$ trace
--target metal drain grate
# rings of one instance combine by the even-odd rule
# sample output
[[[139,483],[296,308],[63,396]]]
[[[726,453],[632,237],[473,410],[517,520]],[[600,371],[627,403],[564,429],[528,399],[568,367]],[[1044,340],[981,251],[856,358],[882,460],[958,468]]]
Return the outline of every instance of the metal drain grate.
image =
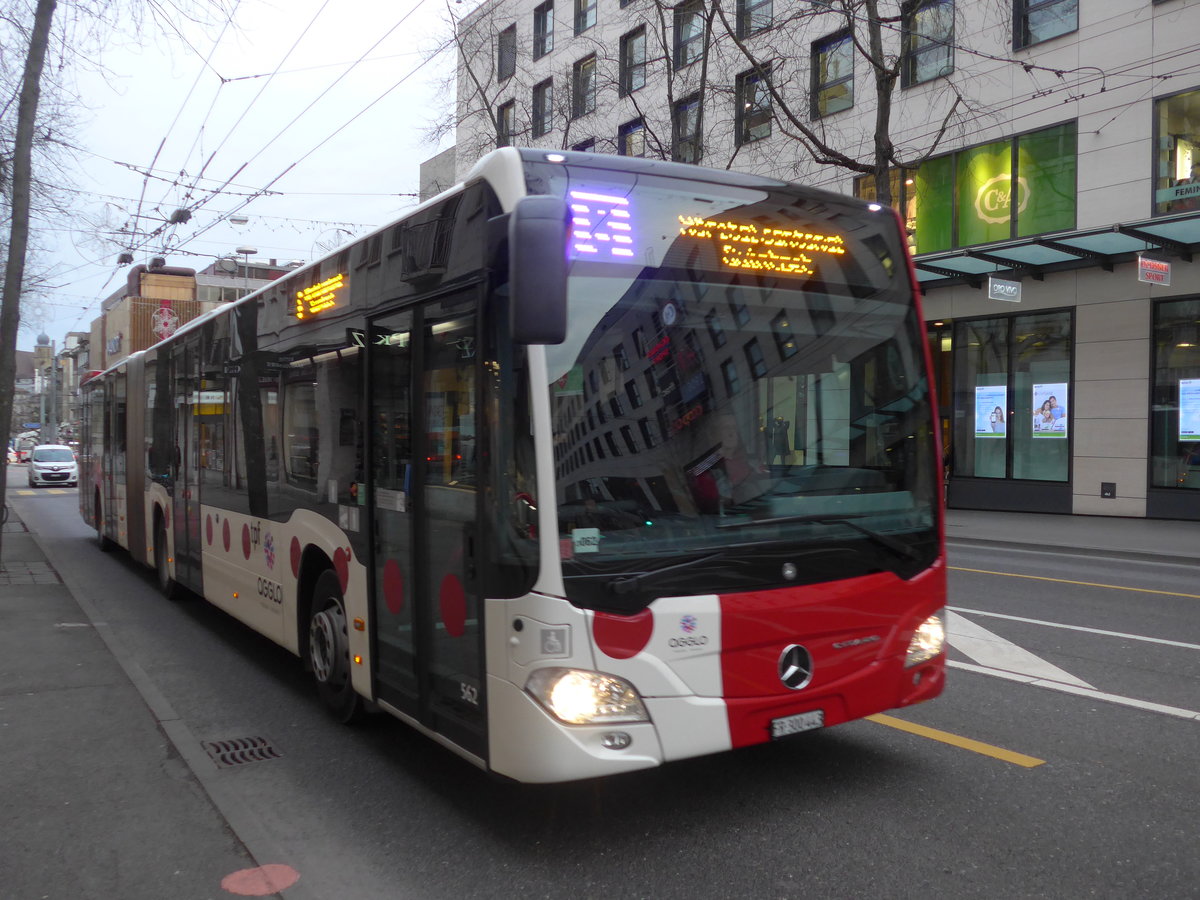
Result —
[[[230,767],[282,757],[268,739],[260,736],[217,741],[201,741],[202,745],[210,757],[218,767]]]

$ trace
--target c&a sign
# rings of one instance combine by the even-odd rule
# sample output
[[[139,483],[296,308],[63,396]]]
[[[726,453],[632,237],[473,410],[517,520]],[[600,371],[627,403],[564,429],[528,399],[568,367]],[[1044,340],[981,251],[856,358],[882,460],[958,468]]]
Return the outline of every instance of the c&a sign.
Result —
[[[990,178],[980,185],[975,197],[975,211],[980,219],[989,224],[1004,224],[1011,221],[1013,209],[1013,193],[1016,193],[1016,210],[1018,214],[1024,211],[1028,205],[1030,193],[1026,180],[1022,177],[1016,178],[1015,187],[1010,173],[1003,173]]]

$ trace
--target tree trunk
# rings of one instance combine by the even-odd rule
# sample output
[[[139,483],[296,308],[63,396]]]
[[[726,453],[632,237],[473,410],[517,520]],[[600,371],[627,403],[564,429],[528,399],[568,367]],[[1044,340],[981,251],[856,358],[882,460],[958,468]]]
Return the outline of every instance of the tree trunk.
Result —
[[[876,202],[885,207],[891,206],[893,202],[891,186],[891,166],[894,154],[894,148],[890,135],[892,103],[896,80],[896,69],[888,64],[884,55],[877,0],[866,0],[868,37],[873,78],[876,92],[876,123],[874,135],[874,178],[876,190]]]
[[[15,386],[16,347],[19,324],[19,307],[28,244],[32,186],[32,151],[40,93],[40,81],[48,46],[49,34],[57,0],[38,0],[21,87],[12,165],[11,221],[8,255],[0,309],[0,430],[6,450],[5,465],[0,471],[0,498],[7,499],[7,447],[11,435],[12,415]]]

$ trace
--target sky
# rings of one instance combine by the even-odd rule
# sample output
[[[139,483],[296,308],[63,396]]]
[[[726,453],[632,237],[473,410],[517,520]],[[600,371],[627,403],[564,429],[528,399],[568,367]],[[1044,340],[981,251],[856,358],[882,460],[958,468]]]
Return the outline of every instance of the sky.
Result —
[[[451,52],[428,58],[450,32],[449,22],[475,4],[429,0],[225,0],[235,8],[231,22],[190,23],[172,13],[177,35],[148,16],[136,30],[129,22],[107,34],[100,53],[72,63],[69,76],[81,102],[70,111],[75,123],[61,181],[70,210],[36,223],[37,268],[48,269],[49,290],[23,301],[18,350],[32,350],[43,331],[60,348],[67,331],[88,331],[102,300],[123,285],[130,266],[117,264],[122,250],[132,251],[135,265],[163,255],[168,265],[200,269],[243,246],[255,249],[249,260],[307,261],[399,216],[416,203],[420,164],[453,142],[431,143],[428,127],[451,108],[452,99],[440,87],[455,65]],[[193,212],[187,222],[170,225],[172,212],[185,207]],[[57,24],[64,27],[69,4],[58,3]]]

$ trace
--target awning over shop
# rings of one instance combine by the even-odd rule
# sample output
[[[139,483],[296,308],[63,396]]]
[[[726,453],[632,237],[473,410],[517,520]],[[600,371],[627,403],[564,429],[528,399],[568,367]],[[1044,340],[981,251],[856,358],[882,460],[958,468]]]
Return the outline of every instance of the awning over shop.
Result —
[[[1028,276],[1040,280],[1049,272],[1097,266],[1110,272],[1116,264],[1132,261],[1140,253],[1151,253],[1165,258],[1176,257],[1190,263],[1200,252],[1200,211],[1181,215],[1161,217],[1100,228],[1058,233],[970,247],[942,253],[920,254],[915,258],[917,276],[923,290],[966,283],[976,287],[981,286],[990,274],[1013,280]]]

